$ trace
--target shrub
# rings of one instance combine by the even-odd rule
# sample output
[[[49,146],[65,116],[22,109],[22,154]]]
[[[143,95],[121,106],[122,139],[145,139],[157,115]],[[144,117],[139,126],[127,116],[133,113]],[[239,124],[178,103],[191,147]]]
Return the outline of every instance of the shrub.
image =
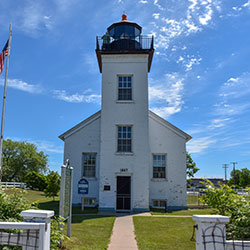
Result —
[[[222,185],[218,188],[215,188],[211,182],[207,180],[206,185],[207,188],[204,196],[202,196],[201,201],[206,204],[216,209],[216,212],[222,215],[229,216],[230,220],[227,231],[228,236],[232,236],[232,232],[237,238],[245,237],[243,238],[250,238],[250,231],[245,229],[242,236],[242,228],[248,228],[249,230],[250,224],[250,201],[248,196],[243,196],[239,195],[230,187],[226,185]]]
[[[47,185],[46,178],[45,176],[34,171],[27,173],[25,177],[25,182],[28,188],[35,190],[44,191],[45,188],[46,190]]]

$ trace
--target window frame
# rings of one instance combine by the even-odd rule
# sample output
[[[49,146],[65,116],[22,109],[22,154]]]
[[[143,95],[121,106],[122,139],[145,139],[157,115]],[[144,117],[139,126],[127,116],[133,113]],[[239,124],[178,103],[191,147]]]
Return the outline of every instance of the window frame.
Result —
[[[119,154],[133,154],[133,125],[129,124],[118,124],[120,125],[116,125],[116,153]],[[131,139],[130,140],[130,149],[132,150],[128,151],[119,151],[119,140],[124,140],[122,139],[127,140]],[[121,127],[126,127],[131,129],[130,134],[131,134],[131,138],[119,138],[119,128]]]
[[[96,207],[97,205],[97,199],[94,197],[85,197],[84,200],[84,206],[87,207]],[[90,204],[90,200],[94,200],[94,204]]]
[[[167,154],[165,153],[153,153],[152,156],[152,176],[153,180],[166,180],[167,178]],[[154,156],[165,156],[165,166],[155,166],[154,163]],[[163,168],[163,167],[165,168],[164,175],[164,177],[154,177],[154,168]],[[162,162],[162,159],[161,160]],[[160,174],[160,171],[159,172]]]
[[[133,75],[129,74],[121,74],[117,75],[117,101],[119,103],[129,103],[133,102]],[[125,87],[119,87],[119,77],[130,77],[131,79],[131,87],[123,88]],[[119,99],[119,95],[120,97],[119,93],[121,89],[131,89],[131,99]]]
[[[94,179],[96,178],[97,170],[96,172],[97,168],[97,152],[83,152],[82,155],[82,177],[86,178],[90,178]],[[95,155],[95,162],[94,169],[95,175],[93,176],[86,176],[85,173],[84,167],[85,169],[84,160],[84,156],[87,155]],[[87,165],[92,167],[92,165],[89,164]]]
[[[163,203],[167,205],[167,199],[152,199],[152,208],[160,208],[161,209],[165,208],[165,206],[161,206],[161,202],[165,202]],[[159,204],[156,206],[154,206],[154,202],[157,202]]]

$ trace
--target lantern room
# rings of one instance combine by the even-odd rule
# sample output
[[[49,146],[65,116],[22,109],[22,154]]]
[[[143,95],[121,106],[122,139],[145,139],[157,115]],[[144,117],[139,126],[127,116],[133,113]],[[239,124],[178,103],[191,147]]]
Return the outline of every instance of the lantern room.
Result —
[[[123,14],[121,21],[115,23],[108,27],[106,33],[102,36],[97,36],[96,41],[96,51],[100,72],[102,72],[102,68],[101,57],[102,54],[143,54],[149,54],[148,65],[148,71],[150,71],[151,64],[153,56],[154,49],[153,42],[153,36],[141,36],[142,28],[137,24],[133,22],[128,21],[126,14]]]

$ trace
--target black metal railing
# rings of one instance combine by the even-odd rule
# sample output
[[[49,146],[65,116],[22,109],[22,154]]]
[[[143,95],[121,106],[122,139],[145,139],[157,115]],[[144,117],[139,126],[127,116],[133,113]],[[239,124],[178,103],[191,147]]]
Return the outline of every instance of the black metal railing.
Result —
[[[209,227],[202,231],[203,245],[205,250],[214,250],[221,249],[225,250],[229,249],[240,250],[249,250],[250,248],[249,233],[250,228],[248,227],[235,227],[233,231],[232,229],[232,225],[228,224],[230,225],[223,226],[215,224],[215,225]]]
[[[96,40],[96,50],[99,51],[105,51],[109,52],[116,51],[146,51],[153,50],[154,48],[154,37],[152,36],[140,36],[134,37],[130,36],[112,37],[107,36],[99,37],[97,35]]]

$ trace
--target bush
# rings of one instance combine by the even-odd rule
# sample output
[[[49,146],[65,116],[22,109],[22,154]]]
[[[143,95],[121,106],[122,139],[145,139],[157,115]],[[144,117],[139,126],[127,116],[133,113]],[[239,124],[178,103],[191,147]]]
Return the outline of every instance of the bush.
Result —
[[[239,195],[230,187],[226,185],[222,185],[218,188],[215,188],[211,182],[207,180],[206,186],[207,188],[204,196],[202,196],[201,201],[206,204],[216,209],[216,212],[221,215],[230,216],[230,221],[228,225],[227,233],[230,238],[233,232],[235,237],[241,238],[243,236],[246,240],[246,238],[250,238],[250,231],[245,229],[242,236],[242,228],[248,228],[249,230],[250,224],[250,201],[248,196],[243,196]]]
[[[29,209],[37,209],[38,204],[29,202],[27,199],[25,199],[23,195],[27,192],[22,190],[16,189],[14,189],[14,193],[10,194],[6,194],[3,190],[0,190],[0,221],[23,221],[23,217],[20,216],[21,211]],[[56,250],[59,248],[58,246],[60,242],[64,237],[60,229],[62,225],[62,221],[61,219],[53,218],[51,221],[51,232],[50,249],[52,250]],[[1,247],[0,245],[0,249],[8,250],[9,249],[19,249],[21,248],[15,247]]]
[[[46,178],[45,176],[34,171],[27,173],[25,177],[25,182],[28,188],[35,190],[44,191],[45,188],[46,190],[47,185]]]

